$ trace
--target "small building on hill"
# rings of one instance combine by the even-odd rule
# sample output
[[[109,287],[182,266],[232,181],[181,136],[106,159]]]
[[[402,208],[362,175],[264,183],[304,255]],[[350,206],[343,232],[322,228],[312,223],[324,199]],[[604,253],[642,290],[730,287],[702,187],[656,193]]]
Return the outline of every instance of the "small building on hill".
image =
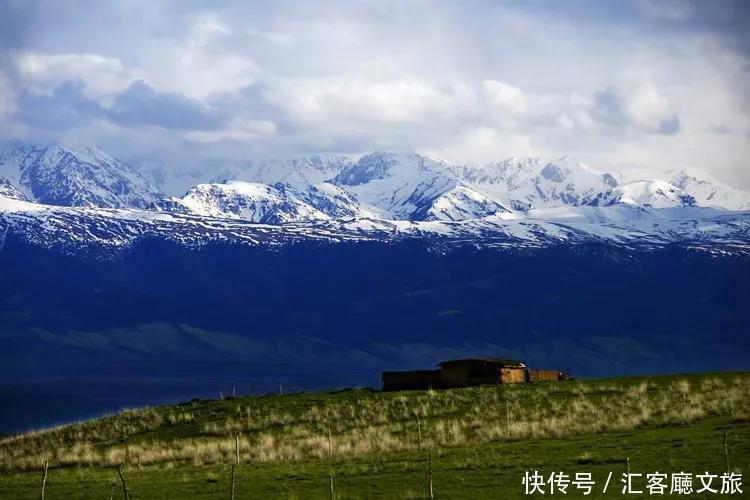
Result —
[[[440,362],[437,370],[387,371],[382,373],[382,390],[421,390],[433,388],[453,388],[482,385],[511,384],[531,382],[537,382],[566,380],[570,378],[558,370],[531,369],[522,361],[488,357],[486,358],[471,358],[451,360]]]
[[[526,379],[525,375],[526,365],[520,361],[497,358],[470,358],[445,361],[438,364],[440,371],[441,386],[447,388],[494,384],[524,383]]]

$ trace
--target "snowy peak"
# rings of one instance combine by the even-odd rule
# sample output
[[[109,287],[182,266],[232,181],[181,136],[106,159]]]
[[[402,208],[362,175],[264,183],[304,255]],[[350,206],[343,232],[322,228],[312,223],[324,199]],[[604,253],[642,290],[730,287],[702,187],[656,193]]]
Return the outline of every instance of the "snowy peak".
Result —
[[[335,184],[345,186],[356,186],[391,177],[396,177],[400,178],[439,175],[444,171],[443,164],[417,154],[404,154],[377,152],[363,156],[355,163],[346,167],[331,181]]]
[[[434,199],[428,207],[424,216],[419,220],[432,220],[455,221],[483,218],[488,216],[512,212],[512,211],[499,202],[491,199],[484,195],[465,186],[457,186]]]
[[[695,169],[682,169],[670,172],[670,182],[694,198],[699,206],[723,208],[733,210],[743,210],[750,209],[750,193],[733,188],[715,179],[705,172]]]
[[[296,204],[305,203],[311,211],[296,211],[306,217],[311,213],[321,213],[330,218],[381,218],[397,220],[459,220],[483,217],[501,212],[509,212],[502,202],[475,191],[457,180],[446,164],[415,154],[374,153],[363,156],[355,163],[346,157],[329,157],[313,156],[281,161],[253,162],[227,168],[224,172],[214,176],[211,185],[230,185],[236,180],[273,186],[277,191],[282,190],[287,200]],[[181,211],[185,204],[165,201],[158,205],[166,211]],[[213,213],[217,211],[194,207],[189,210],[196,213]],[[296,215],[285,212],[284,219],[299,220]],[[210,193],[217,197],[220,193],[214,190]],[[190,198],[197,193],[190,191]]]
[[[610,206],[621,204],[646,208],[659,208],[690,207],[696,204],[696,199],[678,187],[664,181],[656,180],[640,180],[626,183],[600,194],[587,204],[594,206]]]
[[[12,145],[5,149],[0,159],[0,172],[13,183],[16,188],[30,198],[40,203],[65,206],[85,206],[111,208],[122,208],[127,207],[146,208],[159,198],[158,193],[138,171],[123,163],[97,147],[90,146],[81,150],[59,144],[53,144],[43,148]]]
[[[26,190],[21,183],[22,167],[25,163],[33,161],[42,151],[19,143],[12,143],[5,146],[0,154],[0,177],[4,179],[14,186],[14,188],[28,197],[32,194]]]
[[[335,218],[358,218],[363,217],[372,218],[376,216],[373,212],[362,207],[356,198],[340,187],[328,182],[322,182],[302,189],[293,185],[285,185],[285,188],[295,194],[295,196],[309,205],[330,217]]]
[[[545,208],[563,205],[577,206],[586,204],[599,193],[610,189],[617,185],[617,181],[611,174],[600,172],[572,158],[563,157],[555,160],[539,158],[520,159],[512,158],[503,161],[481,165],[455,167],[454,171],[459,178],[476,190],[498,200],[504,200],[512,209],[525,211],[535,208]]]
[[[417,154],[373,153],[364,156],[352,165],[343,169],[331,182],[345,190],[358,200],[364,207],[384,218],[399,220],[459,220],[484,217],[495,213],[509,211],[503,204],[471,189],[457,179],[449,164],[433,160]]]
[[[285,189],[283,185],[271,186],[263,184],[233,181],[225,184],[201,184],[190,190],[178,203],[190,213],[195,215],[243,220],[256,223],[275,224],[296,221],[308,221],[328,219],[326,214],[307,204]]]

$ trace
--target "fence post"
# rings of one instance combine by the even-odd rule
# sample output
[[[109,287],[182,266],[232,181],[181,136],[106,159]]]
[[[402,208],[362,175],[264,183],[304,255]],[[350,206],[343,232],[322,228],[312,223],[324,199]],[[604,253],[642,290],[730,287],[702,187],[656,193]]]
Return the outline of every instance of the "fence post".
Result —
[[[45,490],[47,477],[48,469],[48,462],[46,459],[43,464],[43,473],[42,477],[41,494],[41,500],[44,500],[45,496]]]
[[[239,438],[239,434],[235,434],[235,460],[232,464],[231,481],[230,500],[234,500],[235,496],[235,488],[237,468],[239,467],[240,461]]]
[[[122,473],[122,464],[118,464],[117,469],[118,475],[122,485],[123,493],[125,500],[129,500],[129,496],[125,480]]]
[[[723,447],[725,456],[726,472],[728,475],[730,471],[730,466],[728,450],[728,436],[727,431],[724,431],[723,442]]]
[[[332,434],[330,425],[329,423],[328,432],[328,452],[330,463],[331,468],[329,472],[329,494],[330,500],[334,500],[334,486],[333,461],[332,438]]]
[[[433,480],[432,461],[431,448],[428,453],[428,484],[429,490],[428,488],[429,496],[430,500],[434,500],[433,485]]]

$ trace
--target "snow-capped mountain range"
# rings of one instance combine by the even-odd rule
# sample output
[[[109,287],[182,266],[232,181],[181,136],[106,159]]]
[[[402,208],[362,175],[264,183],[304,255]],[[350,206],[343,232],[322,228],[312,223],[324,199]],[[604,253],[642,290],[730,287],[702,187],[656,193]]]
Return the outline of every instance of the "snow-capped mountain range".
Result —
[[[0,224],[38,243],[54,246],[56,239],[83,244],[97,242],[106,247],[127,245],[143,235],[157,235],[187,243],[230,238],[252,243],[292,241],[299,238],[354,239],[384,239],[433,236],[445,240],[471,240],[474,244],[533,245],[600,240],[622,243],[713,242],[744,247],[750,244],[750,193],[734,189],[699,171],[673,171],[665,178],[629,179],[621,173],[599,171],[571,158],[551,159],[512,159],[481,165],[458,165],[416,154],[372,153],[356,158],[337,156],[251,162],[219,168],[184,193],[164,192],[158,188],[175,185],[162,170],[134,168],[93,145],[81,150],[54,143],[45,147],[10,144],[0,153]]]
[[[140,172],[110,155],[96,146],[90,146],[81,150],[57,144],[41,147],[13,144],[6,147],[0,155],[0,177],[9,181],[17,190],[38,203],[62,206],[84,206],[114,208],[149,208],[161,195]]]

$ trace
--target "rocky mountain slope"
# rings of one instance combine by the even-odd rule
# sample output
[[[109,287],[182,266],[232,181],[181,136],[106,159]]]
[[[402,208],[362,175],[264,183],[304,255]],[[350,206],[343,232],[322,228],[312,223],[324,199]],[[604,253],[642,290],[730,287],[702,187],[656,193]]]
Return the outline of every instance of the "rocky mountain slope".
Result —
[[[697,205],[694,197],[688,194],[681,189],[665,181],[653,180],[641,180],[627,183],[617,186],[605,192],[600,193],[586,204],[594,206],[610,206],[618,204],[623,204],[640,207],[652,208],[689,207]]]
[[[537,158],[521,159],[511,158],[504,161],[482,165],[452,166],[451,169],[457,177],[476,189],[498,199],[506,200],[512,209],[521,211],[536,208],[545,208],[563,205],[584,205],[598,194],[616,186],[617,182],[611,174],[600,172],[571,158],[562,158],[555,160]]]
[[[669,179],[670,183],[681,189],[696,200],[697,205],[708,207],[715,207],[733,210],[750,210],[750,193],[733,188],[717,180],[708,174],[696,169],[681,169],[671,172]]]
[[[160,196],[141,173],[95,146],[91,146],[81,150],[58,144],[53,144],[42,148],[13,144],[6,147],[0,155],[0,177],[8,180],[28,198],[44,204],[67,206],[84,206],[108,208],[146,208],[152,205]]]

